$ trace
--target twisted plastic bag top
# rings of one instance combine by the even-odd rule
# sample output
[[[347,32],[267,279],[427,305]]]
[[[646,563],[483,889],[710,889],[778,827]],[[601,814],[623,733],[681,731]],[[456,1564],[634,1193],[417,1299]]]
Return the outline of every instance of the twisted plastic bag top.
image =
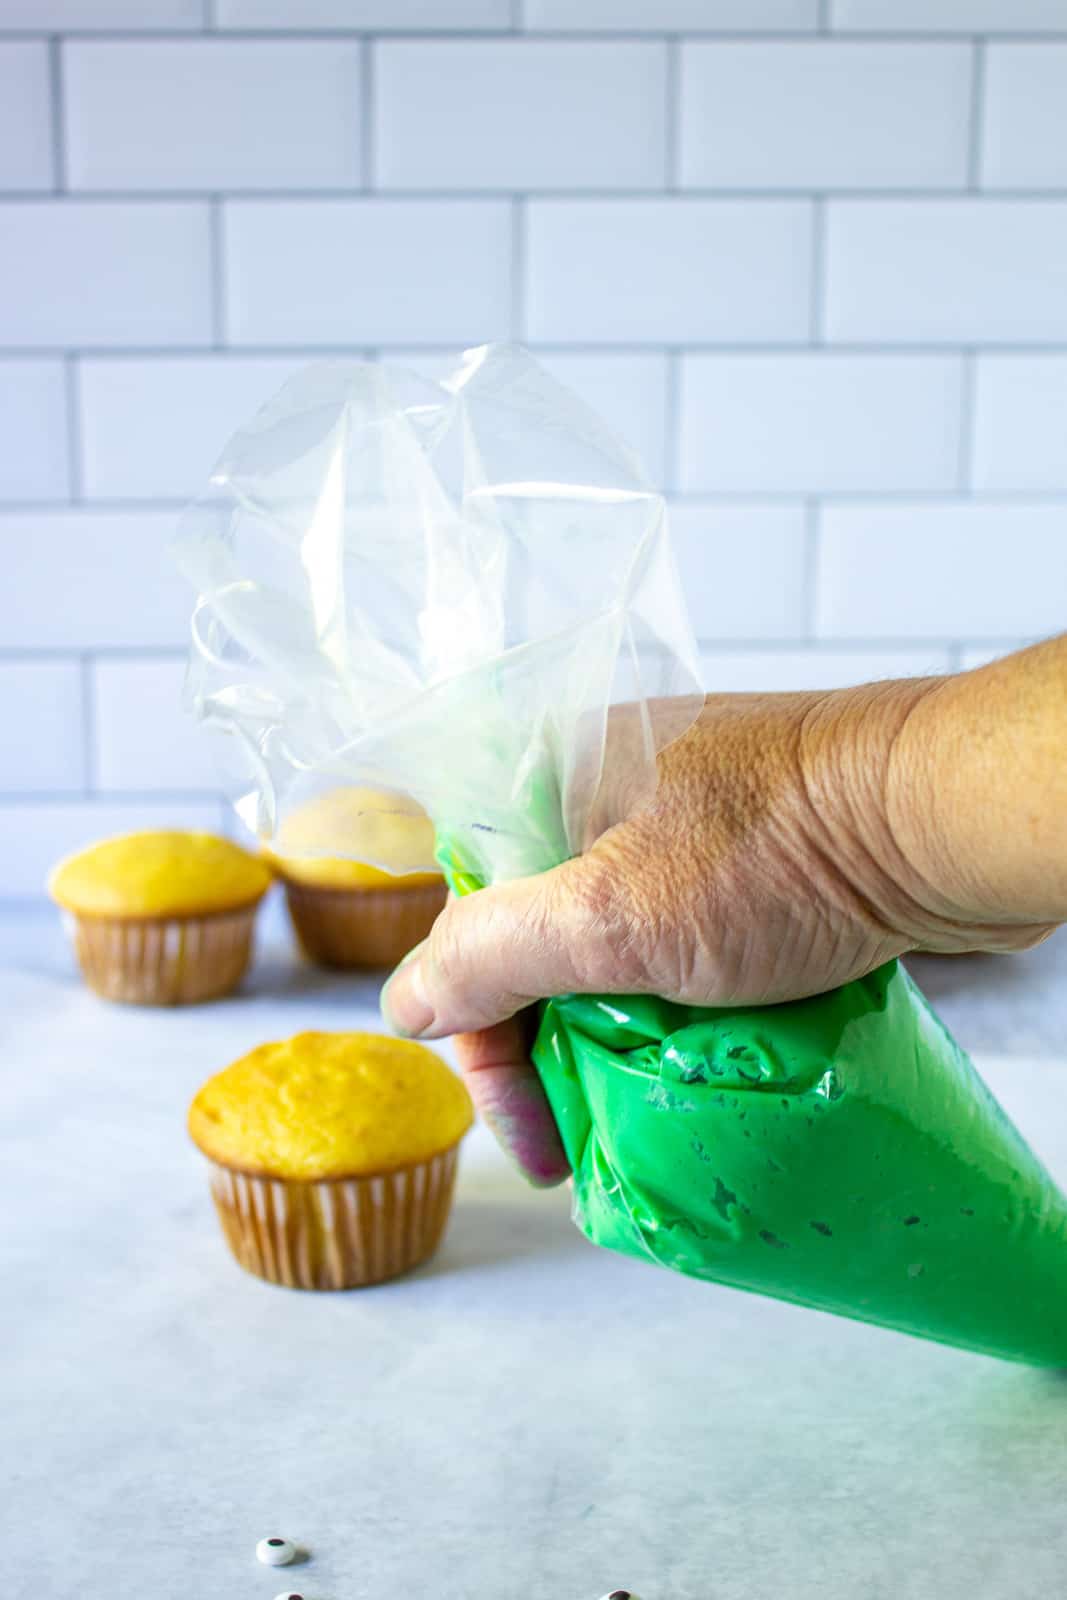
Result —
[[[483,883],[541,871],[578,852],[654,784],[655,753],[691,721],[701,702],[695,650],[667,538],[664,503],[645,479],[636,457],[588,408],[519,348],[486,346],[469,352],[442,384],[375,363],[322,364],[300,371],[228,444],[203,495],[183,517],[177,540],[178,561],[198,589],[187,694],[196,714],[220,735],[235,805],[250,831],[271,840],[294,809],[327,790],[354,784],[413,798],[431,815],[457,862]],[[343,840],[317,840],[320,852],[374,859],[373,833],[356,842],[349,825]],[[626,789],[605,783],[617,740],[625,743]]]

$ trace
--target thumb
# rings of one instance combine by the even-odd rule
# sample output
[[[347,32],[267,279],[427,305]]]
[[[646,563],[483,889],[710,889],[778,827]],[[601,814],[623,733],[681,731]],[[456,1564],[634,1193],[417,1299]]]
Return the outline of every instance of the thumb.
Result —
[[[386,1022],[398,1033],[410,1037],[433,1038],[480,1031],[514,1015],[534,1001],[558,994],[616,988],[623,976],[615,953],[633,946],[625,930],[633,930],[614,880],[595,859],[586,855],[541,875],[490,888],[448,903],[428,937],[395,972],[383,989],[381,1003]]]

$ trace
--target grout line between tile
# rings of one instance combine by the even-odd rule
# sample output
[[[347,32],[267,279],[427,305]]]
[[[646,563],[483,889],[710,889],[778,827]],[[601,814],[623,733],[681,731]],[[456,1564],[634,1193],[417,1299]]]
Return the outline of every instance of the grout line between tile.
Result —
[[[83,450],[80,403],[80,374],[78,358],[68,352],[63,359],[64,377],[65,413],[67,440],[68,495],[71,503],[78,504],[83,500],[84,492]]]
[[[214,30],[233,41],[287,41],[303,39],[355,39],[378,37],[405,40],[511,40],[515,31],[514,23],[493,27],[433,27],[399,28],[363,26],[245,27],[214,23]],[[525,28],[534,39],[584,43],[663,40],[675,33],[699,39],[775,43],[799,42],[811,39],[820,30],[818,23],[790,28],[671,27],[553,28]],[[827,16],[836,37],[869,44],[911,42],[920,44],[940,42],[964,43],[976,36],[976,28],[835,28]],[[64,27],[63,37],[96,41],[175,42],[194,39],[203,27],[195,24],[187,28],[90,28]],[[986,30],[980,37],[999,42],[1061,42],[1067,39],[1067,27]],[[52,30],[45,26],[5,27],[0,20],[0,37],[7,40],[48,38]],[[518,0],[511,0],[518,11]]]
[[[97,723],[92,654],[87,652],[80,656],[80,670],[82,705],[82,747],[84,792],[87,797],[95,795],[97,772],[96,746]]]
[[[65,790],[0,790],[0,807],[11,807],[45,804],[59,806],[82,807],[88,802],[101,807],[130,804],[156,805],[209,802],[224,798],[221,790],[204,788],[176,789],[172,787],[137,789],[110,786],[106,788],[95,787],[90,790],[77,791]]]
[[[53,515],[69,512],[77,516],[91,515],[150,514],[155,512],[176,513],[181,511],[188,502],[180,499],[133,497],[126,499],[104,496],[72,501],[70,494],[60,498],[26,500],[0,498],[0,515]]]
[[[816,642],[816,631],[818,607],[818,586],[819,550],[821,541],[820,504],[817,498],[806,499],[804,506],[803,600],[805,636],[808,641]]]
[[[187,658],[187,650],[177,643],[169,646],[153,646],[149,645],[121,646],[110,645],[88,646],[75,643],[67,647],[56,646],[13,648],[0,647],[0,662],[19,662],[33,660],[61,660],[69,662],[84,659],[93,661],[146,661],[179,663]]]
[[[760,639],[735,639],[727,635],[698,633],[696,638],[703,653],[713,655],[759,655],[770,657],[800,653],[815,659],[832,659],[845,655],[874,655],[882,653],[910,653],[943,650],[948,654],[954,642],[945,637],[917,636],[871,636],[860,638],[767,637]],[[993,648],[1000,644],[1007,646],[1009,640],[994,641]]]
[[[677,192],[681,181],[681,86],[682,76],[681,37],[673,36],[666,41],[664,163],[664,181],[667,192]]]
[[[984,39],[979,38],[973,42],[970,96],[970,113],[967,188],[971,192],[977,192],[981,187],[982,150],[983,144],[986,77],[986,48]]]
[[[771,654],[801,650],[824,655],[870,651],[947,648],[954,642],[967,649],[990,649],[1020,645],[1019,630],[1003,635],[976,635],[969,633],[961,640],[950,640],[946,636],[885,634],[817,636],[813,633],[770,635],[743,635],[703,634],[705,642],[728,651]],[[97,650],[44,650],[0,651],[0,664],[30,665],[45,662],[59,662],[91,669],[98,664],[113,661],[135,665],[142,661],[165,661],[173,664],[185,661],[186,653],[178,649],[165,652],[131,648],[124,652]]]
[[[816,492],[822,506],[848,507],[907,506],[930,508],[964,508],[978,504],[1010,510],[1023,508],[1034,509],[1045,506],[1067,507],[1067,489],[1056,491],[1034,491],[1022,489],[1014,491],[983,491],[981,495],[964,496],[956,489],[874,488],[865,490],[824,488],[813,491],[811,486],[795,485],[789,488],[731,488],[699,487],[671,494],[671,499],[681,504],[700,504],[723,506],[796,504]]]
[[[516,342],[525,342],[527,319],[528,252],[527,245],[528,220],[525,200],[516,195],[511,202],[511,250],[510,254],[511,294],[510,321],[512,339]]]
[[[678,347],[666,350],[667,365],[666,372],[663,454],[664,492],[669,495],[673,494],[681,480],[681,429],[683,372],[682,367],[682,352]]]
[[[819,199],[889,205],[898,202],[938,205],[967,199],[970,192],[964,184],[934,186],[850,187],[817,190],[807,186],[688,185],[675,191],[677,202],[719,202],[732,205],[740,201],[769,207]],[[345,186],[234,186],[223,191],[198,187],[180,188],[106,187],[77,189],[76,198],[83,205],[200,205],[216,196],[235,201],[284,202],[314,205],[342,201],[357,202],[367,197],[359,183]],[[435,204],[462,200],[490,205],[512,198],[518,191],[527,199],[589,204],[661,199],[664,186],[604,185],[596,186],[532,186],[524,190],[456,185],[424,186],[394,186],[373,190],[373,198],[378,202]],[[985,197],[1011,206],[1067,205],[1067,185],[989,186],[981,192]],[[0,203],[30,207],[55,200],[55,190],[0,189]]]
[[[810,289],[809,322],[810,340],[812,345],[821,346],[825,343],[826,277],[825,269],[827,213],[825,196],[813,197],[810,269],[811,278]]]
[[[211,196],[209,207],[209,259],[211,306],[211,346],[216,351],[222,351],[226,345],[226,294],[225,251],[225,222],[221,195]]]
[[[0,647],[0,664],[16,664],[46,661],[63,662],[70,664],[79,664],[81,653],[76,647],[66,649],[58,647],[34,647],[28,646],[24,648],[8,648]]]
[[[163,345],[126,344],[88,345],[0,345],[0,361],[58,360],[66,353],[87,360],[197,359],[211,353],[211,347],[202,343]],[[965,354],[975,346],[957,341],[940,342],[833,340],[826,349],[839,354],[942,359]],[[365,341],[318,344],[304,340],[274,344],[252,340],[226,346],[224,353],[230,359],[360,354],[367,346]],[[687,353],[713,355],[801,355],[810,348],[806,337],[793,340],[691,340],[681,346]],[[540,350],[553,353],[639,355],[662,352],[674,347],[669,341],[616,339],[600,341],[540,339],[531,342]],[[1067,341],[1045,340],[1032,342],[1000,341],[981,346],[983,353],[995,355],[1038,356],[1067,354]],[[452,352],[456,341],[426,340],[386,340],[384,349]]]
[[[62,54],[62,42],[59,36],[51,36],[48,41],[48,53],[51,139],[52,143],[53,194],[65,192],[67,185],[66,124]]]
[[[974,496],[973,482],[975,443],[977,362],[977,352],[972,349],[963,352],[961,359],[960,411],[958,465],[958,490],[961,495]]]
[[[851,489],[819,488],[798,484],[788,487],[754,485],[719,488],[714,485],[665,490],[671,502],[683,506],[738,507],[801,505],[816,492],[822,506],[848,507],[909,506],[940,509],[982,506],[999,508],[1007,512],[1045,508],[1067,509],[1067,487],[1058,490],[994,489],[963,493],[958,488],[934,489],[928,487]],[[99,496],[72,502],[69,497],[45,499],[0,499],[0,518],[70,515],[76,519],[97,516],[177,515],[188,505],[185,499]],[[403,361],[403,355],[389,347],[389,359]],[[447,350],[454,356],[461,346],[454,342]],[[0,644],[0,658],[6,653]]]
[[[374,41],[367,39],[361,43],[360,77],[361,97],[360,121],[361,153],[361,171],[363,190],[369,193],[375,191],[377,154],[375,131],[376,48]]]
[[[929,488],[817,489],[798,484],[788,488],[766,486],[717,488],[713,485],[683,489],[664,488],[671,503],[684,507],[736,508],[800,506],[816,491],[821,505],[842,508],[893,507],[907,506],[934,509],[998,508],[1006,513],[1054,508],[1060,512],[1067,508],[1067,488],[1060,490],[1001,489],[962,493],[957,489],[938,490]],[[186,500],[102,497],[73,501],[68,497],[43,500],[0,500],[0,519],[62,516],[67,512],[74,520],[96,516],[125,518],[149,515],[178,515],[187,504]],[[0,644],[0,658],[9,653]],[[459,347],[453,344],[449,352],[455,354]]]

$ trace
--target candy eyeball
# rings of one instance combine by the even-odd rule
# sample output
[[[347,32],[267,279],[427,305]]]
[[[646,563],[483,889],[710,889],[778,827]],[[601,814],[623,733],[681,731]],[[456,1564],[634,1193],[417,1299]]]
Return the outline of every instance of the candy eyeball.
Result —
[[[304,1596],[294,1591],[285,1591],[275,1596],[273,1600],[304,1600]]]
[[[602,1600],[640,1600],[640,1597],[628,1590],[618,1589],[603,1597]]]
[[[256,1547],[256,1556],[261,1563],[270,1566],[282,1566],[291,1563],[297,1554],[297,1548],[293,1542],[288,1539],[276,1536],[260,1539]]]

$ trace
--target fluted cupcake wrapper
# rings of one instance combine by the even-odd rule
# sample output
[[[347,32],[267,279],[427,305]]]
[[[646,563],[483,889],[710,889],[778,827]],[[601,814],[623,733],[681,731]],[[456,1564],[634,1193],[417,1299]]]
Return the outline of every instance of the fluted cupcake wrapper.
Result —
[[[458,1145],[428,1160],[384,1175],[307,1182],[254,1176],[209,1161],[212,1197],[229,1247],[240,1265],[257,1276],[288,1287],[321,1290],[336,1290],[367,1286],[398,1276],[431,1256],[441,1240],[450,1212],[458,1160]]]
[[[370,968],[394,966],[427,936],[448,895],[443,883],[408,888],[362,889],[332,889],[286,881],[285,887],[288,909],[300,945],[309,959],[321,965],[343,968]]]
[[[90,988],[111,1001],[150,1005],[171,1005],[207,1001],[229,993],[238,986],[250,962],[257,905],[249,906],[236,911],[197,917],[124,919],[66,914],[65,921],[81,969]]]

